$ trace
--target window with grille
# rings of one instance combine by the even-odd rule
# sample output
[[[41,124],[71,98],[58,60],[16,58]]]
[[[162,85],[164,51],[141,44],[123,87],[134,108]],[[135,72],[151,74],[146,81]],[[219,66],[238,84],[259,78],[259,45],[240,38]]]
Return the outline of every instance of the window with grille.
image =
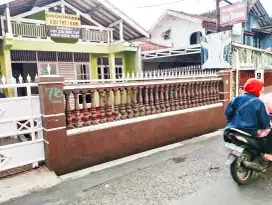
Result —
[[[258,36],[254,36],[253,39],[253,46],[257,48],[261,48],[261,40],[260,36],[256,35]]]
[[[57,64],[55,63],[48,63],[50,64],[44,63],[40,63],[39,65],[39,69],[38,71],[39,75],[55,75],[59,74],[57,72]]]
[[[90,69],[88,64],[76,64],[76,80],[80,80],[84,81],[85,79],[85,81],[90,80]]]
[[[88,64],[76,64],[75,69],[76,67],[76,80],[83,81],[81,82],[77,82],[80,83],[88,83],[88,80],[90,80],[90,68]],[[91,103],[91,94],[89,91],[86,95],[86,101],[87,103]],[[79,94],[79,104],[83,104],[83,99],[82,94]]]
[[[37,52],[38,60],[38,61],[45,62],[56,62],[57,60],[57,53],[55,52],[39,51]]]
[[[109,61],[108,57],[99,57],[97,60],[97,64],[98,64],[97,68],[98,70],[97,69],[98,73],[98,79],[110,79],[110,72]]]
[[[116,79],[122,79],[123,77],[123,58],[119,57],[117,58],[115,58],[115,75]]]

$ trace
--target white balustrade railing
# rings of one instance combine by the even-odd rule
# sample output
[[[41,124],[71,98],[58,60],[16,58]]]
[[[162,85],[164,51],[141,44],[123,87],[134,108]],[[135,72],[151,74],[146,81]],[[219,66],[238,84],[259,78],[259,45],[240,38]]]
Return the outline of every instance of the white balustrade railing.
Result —
[[[31,76],[28,74],[26,78],[27,79],[23,79],[22,75],[20,74],[20,75],[17,79],[13,77],[11,79],[11,83],[8,83],[7,78],[4,76],[3,75],[1,79],[0,77],[0,88],[13,87],[19,87],[17,86],[21,87],[22,84],[36,84],[31,86],[39,86],[35,83],[35,79],[38,77],[37,73],[34,79],[31,79]]]
[[[13,22],[12,23],[13,35],[16,36],[22,37],[39,38],[47,38],[46,31],[46,25],[41,25],[29,23]]]
[[[35,19],[32,24],[31,20],[26,20],[26,22],[14,21],[11,22],[13,34],[16,37],[37,38],[42,38],[46,39],[48,37],[45,23],[42,21],[35,22]],[[104,28],[92,26],[88,26],[84,25],[82,27],[82,35],[81,37],[82,41],[87,42],[108,43],[110,43],[114,41],[113,36],[113,29],[111,28]]]
[[[97,27],[88,26],[84,26],[84,28],[82,30],[82,39],[83,41],[92,42],[98,42],[109,43],[113,42],[112,35],[111,33],[114,32],[110,29],[104,29],[104,30]]]
[[[184,79],[205,78],[212,77],[216,77],[218,76],[217,71],[213,70],[201,70],[189,71],[186,70],[182,71],[169,71],[171,72],[165,71],[161,71],[145,72],[131,73],[133,74],[127,73],[129,74],[122,73],[120,78],[116,79],[109,79],[89,80],[68,80],[64,82],[68,84],[89,83],[112,83],[119,82],[140,81],[146,81],[167,80]]]
[[[160,71],[171,72],[187,71],[203,70],[202,69],[201,65],[190,65],[186,66],[182,66],[167,68],[161,68],[149,70],[147,71],[157,71],[162,72]],[[146,70],[145,67],[144,70]]]

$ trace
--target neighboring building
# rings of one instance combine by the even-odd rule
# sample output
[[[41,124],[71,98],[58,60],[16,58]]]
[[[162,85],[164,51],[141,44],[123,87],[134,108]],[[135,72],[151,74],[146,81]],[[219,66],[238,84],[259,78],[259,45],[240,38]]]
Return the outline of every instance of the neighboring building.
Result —
[[[0,62],[2,74],[6,76],[9,82],[12,76],[18,78],[20,74],[25,78],[29,73],[33,80],[36,74],[40,75],[48,73],[47,67],[50,65],[50,73],[63,76],[68,80],[80,80],[99,79],[120,78],[123,73],[134,72],[139,71],[141,64],[140,51],[138,47],[128,42],[138,39],[148,38],[149,34],[140,26],[106,0],[87,0],[83,1],[65,0],[25,0],[15,1],[9,0],[11,2],[0,6],[1,27],[0,38],[1,49],[0,56]],[[70,17],[65,14],[73,14]],[[64,25],[66,29],[62,29]],[[47,13],[47,20],[45,17]]]
[[[166,10],[163,15],[159,18],[149,31],[151,36],[150,42],[157,44],[170,47],[171,48],[151,51],[146,51],[142,53],[144,69],[148,70],[156,68],[161,69],[178,66],[186,66],[196,64],[201,64],[200,37],[209,34],[216,32],[216,12],[212,11],[201,14],[189,14],[182,12],[170,10]],[[249,48],[246,49],[243,45],[259,48],[269,51],[272,47],[272,21],[262,4],[259,0],[248,0],[247,3],[247,21],[243,23],[238,23],[220,28],[221,31],[231,31],[231,41],[242,45],[237,47],[239,58],[243,58],[245,49],[247,51],[248,55],[247,59],[253,59],[249,56],[254,56],[256,52]],[[259,65],[253,63],[247,64],[246,60],[238,66],[240,70],[239,75],[239,87],[249,77],[255,76],[255,71],[259,69]],[[272,72],[265,71],[265,76],[272,75]],[[236,58],[236,53],[232,51],[232,57]],[[266,70],[268,69],[269,65],[266,65]],[[233,69],[237,69],[235,66]],[[238,73],[236,77],[238,78]]]
[[[182,68],[187,67],[200,68],[201,60],[200,38],[205,35],[215,32],[215,18],[209,18],[201,15],[194,14],[190,14],[183,12],[170,10],[166,10],[164,13],[155,23],[149,30],[150,36],[150,43],[162,46],[167,46],[168,48],[163,49],[159,50],[156,48],[151,51],[150,50],[142,52],[143,62],[143,70],[152,70],[169,68],[174,67],[180,67]],[[213,27],[209,28],[204,28],[205,22],[214,25]],[[222,28],[222,30],[230,29],[230,27]]]
[[[271,30],[272,26],[272,21],[262,4],[259,0],[247,0],[247,18],[246,22],[233,24],[231,29],[232,33],[231,35],[232,45],[232,52],[231,52],[233,75],[232,76],[232,84],[235,85],[232,90],[233,96],[238,94],[238,90],[243,86],[247,79],[256,77],[263,80],[266,87],[267,86],[272,85],[271,78],[272,80],[272,74],[271,70],[272,66],[272,56],[269,51],[272,46],[272,34]],[[214,29],[215,25],[213,21],[205,21],[202,26],[206,29]],[[206,17],[214,19],[216,15],[216,11],[212,11],[207,13],[201,14]],[[240,11],[236,9],[236,14]],[[209,51],[212,52],[213,48]],[[231,4],[229,8],[231,10]]]
[[[187,13],[170,10],[166,10],[162,16],[156,21],[149,31],[150,35],[150,44],[156,45],[153,50],[142,50],[143,64],[143,69],[146,71],[176,67],[181,67],[193,65],[200,65],[201,61],[200,54],[200,37],[206,34],[207,30],[202,27],[202,23],[204,20],[209,21],[213,21],[213,20],[199,15],[187,14]],[[166,48],[162,48],[164,45]]]
[[[233,37],[233,41],[258,48],[266,49],[272,47],[272,21],[268,14],[266,10],[260,1],[261,0],[248,0],[248,13],[247,22],[233,25],[232,29]],[[203,25],[206,29],[214,29],[215,26],[214,21],[205,21]],[[205,13],[200,15],[208,18],[215,19],[216,15],[215,11]]]
[[[213,19],[204,17],[197,15],[189,14],[182,12],[170,10],[166,10],[164,13],[155,23],[150,29],[149,32],[151,36],[150,41],[158,44],[163,45],[174,48],[183,47],[200,43],[200,37],[206,34],[206,30],[202,27],[202,23],[204,20],[209,21],[214,21]]]
[[[207,34],[214,33],[216,30],[215,17],[216,19],[216,12],[212,11],[201,14],[190,14],[178,11],[166,10],[164,13],[155,23],[150,29],[149,32],[151,36],[150,41],[154,43],[174,48],[185,47],[200,43],[200,37]],[[271,19],[260,1],[261,0],[248,0],[248,21],[245,23],[241,23],[221,28],[221,31],[232,30],[233,36],[233,40],[237,42],[256,47],[265,49],[271,47],[272,47],[272,32]]]

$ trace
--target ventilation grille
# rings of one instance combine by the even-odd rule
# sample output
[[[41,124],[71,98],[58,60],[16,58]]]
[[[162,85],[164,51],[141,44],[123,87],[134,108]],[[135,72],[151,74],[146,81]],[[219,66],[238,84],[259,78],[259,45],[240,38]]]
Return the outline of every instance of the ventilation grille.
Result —
[[[37,52],[38,54],[38,61],[47,62],[56,62],[57,60],[57,56],[56,52],[46,52],[41,51]]]
[[[73,62],[73,53],[63,52],[59,52],[58,55],[58,62]]]
[[[90,57],[88,53],[78,53],[60,52],[56,53],[58,52],[36,51],[32,51],[16,50],[12,50],[11,53],[11,61],[14,62],[38,62],[36,61],[43,62],[82,62],[86,63],[86,62],[90,63]]]
[[[74,62],[90,62],[89,55],[88,53],[74,53]]]
[[[12,50],[11,53],[11,61],[16,62],[33,62],[37,61],[37,59],[36,52],[34,51],[26,51]]]

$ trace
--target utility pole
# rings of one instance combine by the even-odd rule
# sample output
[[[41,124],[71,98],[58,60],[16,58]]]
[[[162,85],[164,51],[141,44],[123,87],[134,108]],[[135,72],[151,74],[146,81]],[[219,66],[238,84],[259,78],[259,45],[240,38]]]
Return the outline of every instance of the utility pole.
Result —
[[[219,5],[221,1],[222,0],[216,0],[216,31],[219,32],[220,32],[220,10]]]

